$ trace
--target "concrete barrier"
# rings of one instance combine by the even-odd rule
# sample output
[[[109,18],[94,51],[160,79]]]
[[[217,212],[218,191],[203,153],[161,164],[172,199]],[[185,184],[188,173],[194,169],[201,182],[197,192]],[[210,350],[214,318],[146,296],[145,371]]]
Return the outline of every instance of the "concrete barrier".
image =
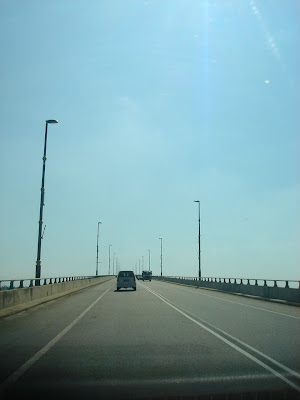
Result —
[[[267,299],[281,300],[300,304],[300,289],[293,288],[287,287],[281,287],[275,286],[271,287],[265,285],[263,286],[240,283],[225,282],[207,281],[200,281],[196,278],[192,279],[177,278],[169,277],[159,277],[152,277],[155,279],[170,282],[181,284],[218,290],[226,292],[249,295]]]
[[[73,292],[91,286],[99,284],[114,278],[115,277],[110,276],[106,277],[96,277],[51,284],[8,290],[0,290],[0,310],[6,310],[5,315],[13,308],[18,307],[18,310],[28,308],[32,305],[36,305]]]

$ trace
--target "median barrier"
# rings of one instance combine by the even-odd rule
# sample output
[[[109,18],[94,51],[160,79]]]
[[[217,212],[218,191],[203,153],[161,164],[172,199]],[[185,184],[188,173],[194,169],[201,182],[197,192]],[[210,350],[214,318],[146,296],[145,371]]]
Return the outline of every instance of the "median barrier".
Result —
[[[30,307],[71,293],[88,287],[102,283],[113,278],[115,276],[102,276],[100,277],[72,278],[48,278],[50,283],[37,286],[22,287],[23,283],[17,288],[5,290],[4,289],[0,290],[0,315],[4,314],[6,315],[8,311],[14,309],[18,311],[22,309],[30,308]],[[9,285],[13,287],[13,284]]]
[[[191,277],[193,278],[185,277],[166,277],[154,276],[151,278],[158,280],[199,287],[227,292],[252,296],[268,299],[281,300],[294,303],[300,303],[300,294],[299,281],[255,279],[231,278],[203,278]],[[289,287],[292,285],[296,286],[298,287]],[[279,286],[283,284],[283,288]]]

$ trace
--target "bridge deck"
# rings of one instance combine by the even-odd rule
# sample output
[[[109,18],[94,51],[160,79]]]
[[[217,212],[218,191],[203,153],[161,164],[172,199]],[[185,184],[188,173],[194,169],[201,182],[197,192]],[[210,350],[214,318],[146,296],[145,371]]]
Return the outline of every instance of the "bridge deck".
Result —
[[[1,379],[0,390],[10,394],[27,392],[38,397],[42,392],[50,397],[77,398],[100,396],[111,398],[126,398],[173,395],[189,396],[202,394],[235,393],[259,391],[300,391],[300,358],[299,345],[300,311],[298,307],[266,302],[203,289],[190,288],[157,281],[145,282],[137,281],[137,292],[129,290],[116,291],[116,281],[112,280],[0,320],[1,330],[0,350],[1,364]]]

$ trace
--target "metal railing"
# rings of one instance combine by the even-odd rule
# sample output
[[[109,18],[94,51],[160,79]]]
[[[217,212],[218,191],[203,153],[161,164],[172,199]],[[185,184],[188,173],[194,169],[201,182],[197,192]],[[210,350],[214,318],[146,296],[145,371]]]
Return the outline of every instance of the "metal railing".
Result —
[[[228,278],[206,277],[201,277],[199,280],[199,277],[194,277],[172,276],[153,276],[153,278],[158,279],[170,279],[191,280],[205,282],[211,282],[233,284],[260,286],[274,287],[291,288],[300,289],[300,281],[294,280],[281,280],[254,278]]]
[[[18,279],[0,280],[0,290],[8,290],[29,287],[44,285],[59,283],[85,279],[98,278],[109,276],[109,275],[99,275],[95,276],[82,276],[62,277],[40,278],[26,278]],[[4,284],[7,282],[9,284]]]

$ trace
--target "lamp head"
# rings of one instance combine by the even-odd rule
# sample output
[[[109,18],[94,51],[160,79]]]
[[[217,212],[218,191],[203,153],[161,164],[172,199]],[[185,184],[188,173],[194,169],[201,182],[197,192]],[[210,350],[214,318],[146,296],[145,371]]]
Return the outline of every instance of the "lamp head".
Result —
[[[58,123],[58,120],[46,120],[46,123],[49,124],[54,124]]]

